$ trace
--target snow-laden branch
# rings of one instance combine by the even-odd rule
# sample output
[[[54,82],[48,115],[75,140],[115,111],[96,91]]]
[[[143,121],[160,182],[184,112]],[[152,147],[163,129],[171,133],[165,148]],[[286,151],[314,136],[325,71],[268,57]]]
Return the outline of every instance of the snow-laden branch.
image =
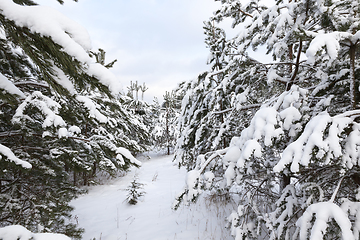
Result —
[[[15,156],[15,154],[7,147],[1,144],[0,145],[0,153],[7,157],[7,159],[13,162],[18,165],[20,165],[25,168],[32,168],[32,166],[29,162],[22,160]],[[0,160],[2,158],[0,154]]]
[[[283,170],[287,164],[291,164],[290,168],[292,172],[299,172],[299,165],[308,166],[313,155],[314,148],[319,148],[316,159],[321,159],[325,157],[325,163],[329,163],[331,159],[337,158],[341,156],[343,157],[343,164],[350,168],[354,165],[356,165],[359,158],[359,148],[360,142],[358,136],[360,136],[360,126],[352,119],[359,114],[359,110],[351,111],[332,117],[326,112],[321,113],[314,117],[307,123],[303,132],[299,138],[294,142],[288,145],[283,152],[281,159],[274,168],[275,173]],[[345,140],[345,147],[346,151],[343,151],[343,147],[339,144],[343,141],[340,135],[351,123],[353,126],[353,130]]]
[[[10,81],[3,75],[0,72],[0,89],[2,89],[11,94],[14,94],[24,98],[25,96],[23,92],[18,88]]]
[[[19,105],[13,117],[13,123],[20,123],[23,119],[27,118],[25,112],[26,108],[30,105],[38,108],[45,117],[45,119],[42,124],[42,127],[45,128],[52,126],[57,127],[61,127],[66,126],[66,124],[62,117],[58,115],[59,108],[61,108],[60,104],[56,102],[50,98],[44,95],[40,91],[35,91],[25,99],[23,103]]]
[[[104,123],[108,122],[108,118],[99,111],[96,105],[89,97],[83,96],[77,96],[76,98],[78,101],[83,103],[85,107],[89,110],[89,117],[94,118],[100,122],[100,123]]]
[[[325,48],[326,52],[330,59],[330,61],[332,61],[338,57],[338,53],[340,49],[340,41],[342,41],[346,39],[348,39],[353,42],[359,41],[358,40],[360,35],[359,32],[353,35],[349,33],[345,32],[341,32],[335,31],[336,32],[326,33],[321,33],[305,32],[310,36],[314,36],[314,39],[311,41],[309,46],[306,52],[306,55],[308,59],[308,63],[312,64],[315,63],[315,58],[317,53],[323,48]]]
[[[94,59],[90,57],[88,53],[91,49],[91,41],[88,32],[80,25],[74,21],[68,18],[56,10],[49,7],[39,6],[23,6],[16,4],[10,0],[2,0],[0,3],[0,7],[1,13],[8,19],[14,21],[17,26],[29,28],[32,32],[41,34],[41,35],[50,37],[56,43],[60,45],[67,54],[84,63],[88,66],[86,70],[88,74],[97,78],[105,85],[109,87],[114,94],[118,93],[121,89],[120,84],[115,75],[102,65],[94,62]]]
[[[351,240],[355,239],[351,229],[351,223],[346,213],[338,206],[332,202],[319,202],[309,206],[297,222],[297,226],[300,230],[300,240],[304,240],[308,239],[313,240],[323,239],[325,232],[326,234],[327,224],[333,218],[339,226],[342,232],[342,239]],[[310,238],[308,238],[308,231],[310,226],[312,226],[311,231]],[[315,222],[311,224],[310,223],[312,220],[315,213]]]

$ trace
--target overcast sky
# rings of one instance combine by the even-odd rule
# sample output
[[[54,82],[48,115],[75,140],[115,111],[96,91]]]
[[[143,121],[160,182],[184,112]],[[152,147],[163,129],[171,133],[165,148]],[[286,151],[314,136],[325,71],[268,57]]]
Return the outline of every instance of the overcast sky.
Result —
[[[80,0],[76,3],[70,0],[65,0],[65,5],[60,5],[54,0],[36,0],[38,4],[54,7],[72,19],[78,22],[88,30],[93,44],[93,49],[103,48],[106,52],[107,63],[117,58],[118,61],[112,70],[119,79],[126,91],[131,81],[137,81],[141,84],[145,82],[149,89],[145,93],[145,100],[151,103],[155,95],[161,100],[163,94],[175,88],[179,82],[195,78],[201,72],[207,70],[206,62],[209,52],[204,43],[203,24],[220,5],[212,0]]]

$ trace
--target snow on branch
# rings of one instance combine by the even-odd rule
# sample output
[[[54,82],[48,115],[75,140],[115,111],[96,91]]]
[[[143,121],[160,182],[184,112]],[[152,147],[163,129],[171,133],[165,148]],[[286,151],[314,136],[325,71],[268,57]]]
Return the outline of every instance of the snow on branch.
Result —
[[[352,119],[342,115],[331,117],[326,111],[314,117],[307,123],[303,132],[299,138],[294,142],[288,145],[283,152],[281,159],[274,168],[275,173],[283,170],[287,164],[291,164],[291,172],[298,172],[300,164],[304,166],[308,166],[313,155],[313,149],[318,148],[315,158],[320,159],[325,158],[325,164],[329,163],[331,159],[339,157],[343,155],[341,144],[340,144],[342,140],[340,136],[343,131],[351,124],[354,124],[354,131],[349,135],[347,143],[348,153],[345,154],[344,159],[344,163],[347,162],[349,168],[352,161],[353,155],[359,154],[359,142],[355,137],[359,135],[358,124],[354,123]]]
[[[88,64],[87,73],[99,79],[101,83],[109,87],[114,94],[118,93],[121,89],[120,82],[116,79],[115,75],[102,65],[94,62],[94,59],[91,58],[88,53],[91,49],[91,41],[88,32],[80,25],[74,21],[68,18],[56,10],[49,7],[39,6],[23,6],[16,4],[10,0],[2,0],[0,3],[0,9],[2,14],[7,18],[15,22],[19,27],[27,27],[33,32],[41,34],[41,35],[51,37],[53,41],[61,46],[66,53],[80,61]]]
[[[20,165],[25,168],[29,168],[28,169],[32,168],[32,166],[29,162],[22,160],[15,156],[15,154],[7,147],[1,144],[0,145],[0,153],[7,157],[8,159],[9,160],[13,162],[18,165]],[[2,158],[0,154],[0,156],[0,160]]]
[[[26,108],[30,105],[38,108],[45,117],[45,119],[42,124],[42,127],[45,128],[52,126],[57,127],[61,127],[66,126],[66,124],[62,117],[58,115],[59,108],[61,107],[59,103],[56,102],[50,98],[44,95],[40,91],[35,91],[25,99],[23,103],[18,107],[12,119],[13,123],[20,123],[22,119],[28,118],[25,113]]]
[[[3,75],[0,72],[0,89],[2,89],[11,94],[19,95],[21,97],[25,97],[24,93],[11,82]]]
[[[96,105],[89,97],[83,96],[77,96],[76,98],[78,101],[83,103],[85,107],[89,110],[89,117],[94,118],[100,122],[100,123],[104,123],[108,122],[108,118],[104,115],[98,110]]]
[[[355,239],[353,234],[351,230],[351,223],[346,213],[338,206],[332,202],[319,202],[309,206],[301,217],[297,222],[297,226],[299,227],[300,231],[300,240],[304,240],[309,239],[312,240],[323,239],[325,232],[326,234],[327,224],[331,219],[334,219],[341,229],[342,233],[342,239],[351,240]],[[308,228],[312,225],[310,236],[310,238],[308,238]],[[310,224],[313,218],[314,213],[315,215],[315,222],[312,224]]]
[[[68,18],[56,10],[49,7],[39,6],[23,6],[16,4],[10,0],[2,0],[0,3],[0,8],[5,17],[15,22],[19,27],[27,27],[32,31],[52,38],[57,43],[61,45],[67,53],[81,61],[86,62],[88,61],[89,57],[86,51],[91,50],[91,43],[89,35],[85,28],[84,28],[74,21]]]
[[[117,159],[121,155],[128,159],[130,162],[139,167],[143,164],[133,156],[130,151],[122,147],[118,147],[116,150],[117,155],[118,153]]]
[[[334,31],[336,32],[326,33],[321,33],[315,34],[311,32],[307,32],[307,34],[315,36],[315,38],[311,41],[309,46],[306,52],[306,56],[308,57],[308,63],[313,64],[315,63],[315,57],[317,53],[325,47],[327,55],[329,56],[330,60],[331,61],[337,58],[338,54],[338,52],[340,49],[340,41],[345,39],[347,38],[351,38],[352,36],[351,34],[344,32],[340,32]]]

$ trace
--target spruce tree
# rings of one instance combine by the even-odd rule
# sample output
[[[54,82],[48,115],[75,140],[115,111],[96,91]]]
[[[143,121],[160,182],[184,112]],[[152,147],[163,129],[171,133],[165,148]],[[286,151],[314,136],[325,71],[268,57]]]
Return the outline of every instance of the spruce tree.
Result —
[[[60,232],[77,239],[81,237],[82,230],[70,222],[72,208],[68,203],[82,191],[77,186],[90,184],[98,171],[105,171],[111,174],[128,169],[132,165],[138,166],[142,164],[131,155],[145,149],[135,139],[146,138],[146,130],[124,109],[118,96],[116,80],[107,68],[114,64],[101,65],[104,55],[100,50],[97,60],[92,57],[84,29],[55,11],[51,14],[40,14],[44,9],[38,6],[30,7],[26,5],[33,5],[33,1],[15,1],[5,0],[0,2],[0,28],[2,33],[0,41],[0,89],[0,107],[1,111],[0,146],[1,163],[0,178],[0,226],[19,224],[34,232],[38,231],[40,225],[43,232]],[[39,17],[55,15],[57,18],[40,21],[36,21],[34,14]],[[43,25],[48,22],[54,25]]]
[[[135,175],[133,180],[130,184],[125,190],[127,191],[126,199],[127,200],[125,201],[131,205],[136,205],[138,202],[140,197],[144,196],[145,192],[142,190],[144,185],[144,184],[138,182],[138,177],[139,176]]]
[[[154,137],[154,144],[156,148],[164,150],[165,149],[167,155],[170,155],[175,145],[178,134],[176,127],[176,123],[177,117],[179,113],[179,105],[177,97],[175,91],[170,92],[166,92],[164,96],[163,95],[164,101],[161,108],[159,105],[158,114],[156,118],[157,121],[153,129],[152,134]]]

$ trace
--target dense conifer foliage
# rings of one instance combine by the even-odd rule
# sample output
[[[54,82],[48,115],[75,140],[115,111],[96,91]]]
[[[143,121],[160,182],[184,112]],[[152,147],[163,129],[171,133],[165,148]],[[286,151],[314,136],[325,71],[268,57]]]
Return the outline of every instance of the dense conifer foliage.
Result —
[[[96,176],[99,171],[112,175],[119,171],[125,171],[131,166],[141,166],[140,162],[131,155],[145,150],[147,145],[141,142],[148,134],[142,122],[124,108],[119,95],[120,84],[114,75],[108,70],[116,61],[105,65],[105,51],[92,52],[87,32],[80,26],[54,10],[35,5],[33,1],[15,1],[5,0],[0,2],[0,122],[0,153],[1,157],[0,172],[0,226],[21,225],[34,232],[53,232],[62,233],[75,238],[80,238],[82,231],[69,221],[72,209],[68,203],[81,192],[79,186],[96,183]]]
[[[178,197],[178,201],[194,201],[201,192],[208,190],[231,196],[238,205],[229,219],[232,235],[237,239],[359,239],[359,218],[357,213],[359,208],[359,158],[360,154],[359,113],[359,64],[358,60],[359,38],[359,1],[316,1],[310,0],[276,1],[273,5],[266,1],[221,0],[221,7],[204,27],[210,52],[210,70],[197,78],[184,84],[185,96],[179,121],[181,136],[177,145],[177,161],[189,169],[186,187]],[[226,39],[225,31],[215,24],[229,18],[233,19],[233,26],[238,33],[234,38]],[[273,62],[262,62],[261,56],[258,60],[248,56],[248,49],[257,50],[260,46],[273,56]]]

